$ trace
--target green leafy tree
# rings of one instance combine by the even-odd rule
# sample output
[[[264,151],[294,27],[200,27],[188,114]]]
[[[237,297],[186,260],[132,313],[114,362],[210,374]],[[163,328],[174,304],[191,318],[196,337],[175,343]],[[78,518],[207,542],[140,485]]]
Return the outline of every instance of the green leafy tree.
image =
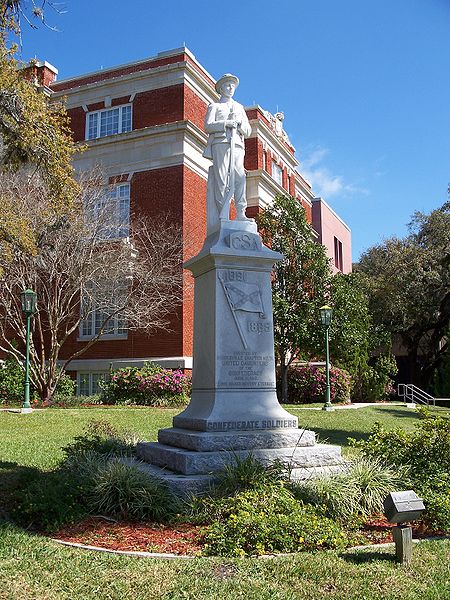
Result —
[[[409,235],[402,239],[393,237],[380,244],[369,249],[361,258],[358,269],[367,275],[369,284],[370,309],[375,323],[387,329],[407,352],[411,382],[423,387],[427,387],[434,371],[447,347],[445,336],[450,320],[450,201],[428,214],[417,212],[413,215],[409,228]]]
[[[318,322],[319,308],[327,301],[331,275],[329,261],[323,246],[315,242],[312,228],[306,219],[305,211],[301,204],[293,197],[280,195],[275,198],[273,205],[267,208],[257,216],[258,225],[264,242],[274,250],[282,253],[286,258],[275,266],[273,280],[273,306],[275,349],[276,357],[282,373],[282,402],[288,401],[288,367],[295,359],[306,359],[319,353],[322,346],[323,333]]]
[[[47,186],[51,194],[53,208],[62,212],[72,203],[78,192],[78,187],[73,177],[72,156],[78,150],[72,139],[67,114],[62,104],[53,102],[26,77],[26,72],[14,57],[16,46],[7,43],[7,36],[20,34],[21,19],[29,20],[33,15],[45,23],[42,9],[51,2],[34,2],[28,13],[26,3],[14,0],[0,0],[0,169],[16,170],[25,168],[30,178],[38,174]],[[2,207],[0,218],[0,254],[11,257],[16,247],[31,254],[36,254],[36,242],[29,219],[17,210],[17,197],[5,196],[0,189],[0,200]]]
[[[332,277],[330,285],[330,302],[333,307],[333,318],[330,330],[330,353],[334,365],[345,369],[352,375],[352,399],[358,401],[379,400],[388,396],[392,391],[393,378],[397,372],[397,367],[391,351],[391,340],[387,330],[374,322],[369,309],[368,288],[368,282],[366,276],[361,273],[353,273],[345,274],[339,273]]]

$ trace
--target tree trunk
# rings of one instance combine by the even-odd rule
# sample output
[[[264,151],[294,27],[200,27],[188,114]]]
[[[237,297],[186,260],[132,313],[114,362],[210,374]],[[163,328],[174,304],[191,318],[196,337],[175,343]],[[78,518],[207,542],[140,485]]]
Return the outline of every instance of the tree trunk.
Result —
[[[288,401],[288,378],[289,364],[285,364],[285,361],[283,360],[281,368],[282,369],[281,392],[281,402],[283,403],[287,403]]]

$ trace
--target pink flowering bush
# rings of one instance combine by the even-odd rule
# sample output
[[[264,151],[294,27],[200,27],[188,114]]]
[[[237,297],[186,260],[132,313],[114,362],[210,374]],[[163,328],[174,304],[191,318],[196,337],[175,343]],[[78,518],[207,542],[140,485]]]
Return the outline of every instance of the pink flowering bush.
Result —
[[[142,368],[128,367],[113,371],[109,381],[102,383],[103,400],[105,404],[130,404],[162,407],[183,405],[187,403],[191,390],[191,377],[180,370],[173,370],[164,368],[152,363],[146,363]]]
[[[320,367],[312,365],[302,365],[300,366],[293,366],[289,368],[288,391],[289,403],[296,404],[325,402],[326,384],[326,374],[325,367]],[[337,403],[350,403],[350,398],[351,386],[352,380],[350,375],[346,370],[333,367],[330,368],[330,389],[331,401]]]

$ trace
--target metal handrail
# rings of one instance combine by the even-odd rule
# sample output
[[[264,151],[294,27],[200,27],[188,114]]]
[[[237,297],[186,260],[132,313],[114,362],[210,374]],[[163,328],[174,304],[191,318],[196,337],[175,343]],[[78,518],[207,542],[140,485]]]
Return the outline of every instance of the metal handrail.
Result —
[[[424,404],[429,405],[431,401],[434,407],[436,404],[436,398],[419,388],[413,384],[398,384],[397,391],[399,397],[405,398],[405,404],[407,400],[413,403],[418,402]]]

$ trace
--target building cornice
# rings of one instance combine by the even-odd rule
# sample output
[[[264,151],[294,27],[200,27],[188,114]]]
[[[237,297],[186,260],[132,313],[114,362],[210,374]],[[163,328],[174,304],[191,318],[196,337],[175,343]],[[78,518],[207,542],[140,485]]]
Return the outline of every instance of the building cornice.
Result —
[[[333,209],[323,198],[319,197],[314,197],[312,201],[314,203],[312,204],[317,204],[325,206],[329,212],[331,212],[336,219],[351,233],[351,229],[347,224]]]
[[[299,162],[293,153],[289,151],[283,143],[276,135],[266,123],[260,119],[252,119],[249,121],[252,128],[252,132],[249,138],[259,138],[264,143],[270,146],[270,148],[280,156],[282,160],[292,171],[296,171]]]
[[[108,81],[122,77],[127,77],[138,72],[143,73],[159,68],[160,67],[151,67],[151,63],[167,58],[185,55],[196,65],[206,79],[210,80],[210,84],[214,86],[215,80],[197,60],[192,52],[185,46],[158,53],[157,55],[136,61],[102,69],[63,79],[55,83],[55,87],[59,87],[70,84],[77,81],[82,81],[97,76],[102,77],[102,82]],[[120,71],[149,64],[150,63],[149,67],[130,73],[124,74]],[[66,90],[55,90],[55,93],[67,91],[74,88],[69,86]],[[85,87],[88,83],[73,87]],[[107,74],[113,74],[112,77],[104,78]],[[117,71],[117,76],[113,75]],[[181,63],[186,61],[177,61]]]

